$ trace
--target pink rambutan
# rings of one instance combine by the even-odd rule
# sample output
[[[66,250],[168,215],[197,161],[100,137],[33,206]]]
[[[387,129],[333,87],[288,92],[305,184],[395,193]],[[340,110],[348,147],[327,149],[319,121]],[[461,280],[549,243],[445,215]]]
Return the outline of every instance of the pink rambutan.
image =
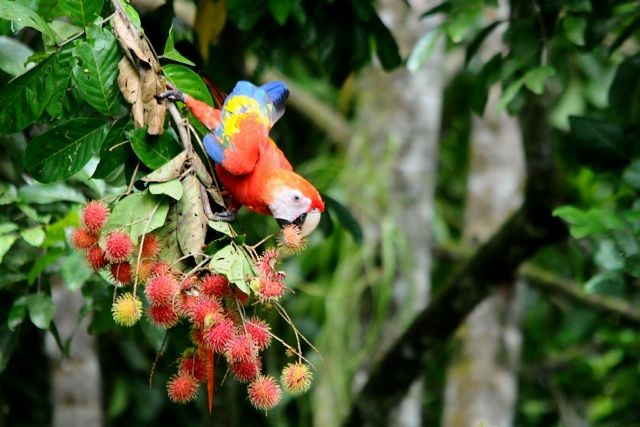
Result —
[[[223,353],[227,344],[234,335],[235,333],[235,328],[233,323],[230,319],[223,317],[204,333],[203,338],[206,347],[217,353]]]
[[[247,332],[251,337],[259,350],[263,350],[268,347],[271,342],[272,337],[270,333],[270,328],[268,324],[263,320],[257,317],[252,317],[243,324]]]
[[[274,408],[279,403],[281,396],[280,388],[274,377],[260,375],[248,385],[248,397],[252,405],[258,409],[265,410],[265,411]]]
[[[250,359],[256,356],[258,351],[257,347],[250,335],[243,333],[234,335],[230,338],[225,347],[225,355],[228,362],[232,363]]]
[[[198,389],[198,383],[195,377],[189,373],[185,372],[181,372],[181,373],[174,375],[170,380],[167,385],[168,396],[172,402],[184,404],[193,401],[197,395]]]
[[[178,292],[178,285],[174,277],[168,274],[161,275],[152,277],[145,286],[144,292],[150,305],[171,305]]]
[[[294,395],[306,392],[310,387],[312,379],[312,373],[307,365],[300,362],[288,364],[282,371],[281,380],[284,389],[289,393]]]
[[[285,287],[283,282],[279,280],[265,279],[261,280],[259,289],[257,293],[261,301],[266,302],[273,301],[279,299],[284,293]]]
[[[139,282],[146,282],[151,276],[151,271],[155,262],[147,259],[143,259],[137,264],[133,268],[133,273],[136,275]]]
[[[195,306],[198,300],[198,296],[189,294],[190,293],[181,292],[176,302],[176,306],[178,315],[184,318],[188,318],[190,321]]]
[[[158,261],[153,263],[151,269],[150,274],[154,276],[158,275],[169,274],[171,271],[171,267],[166,262],[162,261]]]
[[[78,249],[87,249],[93,246],[97,243],[97,236],[91,234],[83,228],[75,228],[72,233],[71,238],[73,246]]]
[[[230,290],[229,286],[229,282],[225,275],[219,274],[206,274],[202,279],[201,284],[202,292],[207,295],[215,297],[222,298]]]
[[[306,248],[307,244],[307,239],[303,236],[302,236],[300,228],[294,224],[290,224],[282,227],[282,234],[278,241],[279,247],[287,252],[293,254],[297,254],[301,252]]]
[[[131,282],[131,267],[130,263],[126,262],[122,262],[120,263],[115,263],[110,265],[111,274],[116,281],[122,284],[127,284]]]
[[[160,251],[161,247],[160,242],[158,238],[155,234],[147,234],[142,237],[142,243],[141,254],[143,258],[153,259]]]
[[[87,203],[82,210],[81,217],[82,223],[88,232],[95,235],[99,234],[107,219],[109,214],[109,209],[103,202],[94,200]]]
[[[96,272],[100,270],[106,266],[107,262],[104,251],[100,247],[96,245],[88,249],[86,254],[86,258],[88,263]]]
[[[256,378],[260,371],[261,367],[261,360],[258,356],[237,362],[233,362],[230,366],[230,369],[235,378],[240,382],[248,382]]]
[[[106,240],[105,249],[107,260],[113,263],[122,262],[127,260],[131,254],[132,250],[132,243],[129,235],[120,231],[114,231],[107,236]]]
[[[207,377],[207,373],[203,355],[199,354],[198,350],[191,348],[185,351],[182,355],[180,360],[180,364],[179,371],[187,373],[193,375],[197,382],[201,382],[205,381]]]
[[[222,317],[221,305],[218,300],[204,295],[200,295],[196,299],[189,316],[193,324],[198,327],[205,328],[211,327],[214,324]]]
[[[172,327],[176,324],[178,320],[178,316],[172,305],[168,304],[169,305],[151,305],[148,310],[148,316],[152,323],[160,327],[168,329]]]
[[[258,271],[263,278],[271,278],[275,272],[275,266],[279,254],[277,248],[269,248],[264,251],[257,264]]]

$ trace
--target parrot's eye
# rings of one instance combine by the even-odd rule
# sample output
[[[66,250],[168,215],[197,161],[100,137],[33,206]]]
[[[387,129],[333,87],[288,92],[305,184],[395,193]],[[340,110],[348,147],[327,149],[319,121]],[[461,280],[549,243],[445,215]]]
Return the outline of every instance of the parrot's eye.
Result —
[[[299,202],[300,200],[300,196],[296,194],[296,195],[293,196],[294,203],[295,202]]]

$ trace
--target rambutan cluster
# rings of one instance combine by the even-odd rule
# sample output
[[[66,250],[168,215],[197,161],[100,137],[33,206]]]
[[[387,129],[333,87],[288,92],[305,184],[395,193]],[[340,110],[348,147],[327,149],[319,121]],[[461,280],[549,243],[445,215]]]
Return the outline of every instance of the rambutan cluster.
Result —
[[[141,236],[139,245],[135,245],[130,236],[122,230],[104,232],[109,214],[109,208],[102,202],[91,201],[82,210],[81,226],[73,231],[72,242],[77,249],[85,251],[87,261],[96,272],[107,268],[120,290],[130,283],[139,283],[146,300],[146,316],[152,324],[167,329],[171,328],[181,321],[188,322],[193,346],[184,351],[177,363],[178,369],[166,385],[170,401],[183,404],[190,402],[196,398],[200,384],[212,386],[214,357],[225,361],[229,372],[237,381],[247,384],[248,399],[255,407],[266,411],[277,405],[281,398],[281,389],[292,394],[302,393],[310,387],[311,375],[308,366],[301,363],[287,365],[282,372],[279,383],[275,378],[264,373],[261,352],[268,348],[272,341],[272,334],[268,323],[263,318],[244,314],[249,308],[250,296],[231,283],[225,275],[214,273],[206,268],[195,269],[186,274],[171,266],[159,258],[161,243],[155,234]],[[264,251],[255,264],[257,276],[247,278],[256,300],[268,309],[285,293],[284,273],[276,270],[279,250],[272,248]],[[124,326],[134,326],[143,316],[143,304],[134,285],[132,291],[122,292],[113,302],[112,313],[115,323]],[[298,231],[291,229],[284,235],[290,250],[303,244]]]

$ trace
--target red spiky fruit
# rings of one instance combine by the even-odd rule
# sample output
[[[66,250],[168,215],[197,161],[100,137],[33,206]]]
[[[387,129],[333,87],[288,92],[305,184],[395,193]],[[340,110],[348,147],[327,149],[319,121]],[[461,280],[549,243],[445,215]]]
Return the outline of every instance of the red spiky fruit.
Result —
[[[196,349],[191,348],[185,351],[182,356],[180,360],[180,364],[179,371],[188,373],[194,376],[197,382],[201,382],[205,381],[207,377],[207,373],[204,358],[200,355]]]
[[[243,383],[248,382],[256,378],[260,371],[261,367],[261,360],[259,357],[250,358],[250,359],[232,363],[230,367],[231,371],[234,376],[238,381]]]
[[[223,317],[214,325],[205,332],[204,331],[203,340],[207,347],[217,353],[224,353],[226,345],[235,334],[235,328],[233,323],[229,318]]]
[[[215,324],[222,316],[222,308],[220,302],[216,299],[202,295],[200,295],[196,300],[192,308],[189,316],[194,326],[202,328],[208,328]]]
[[[225,275],[217,274],[206,274],[202,279],[202,283],[201,287],[204,294],[218,298],[222,298],[230,290],[229,286],[229,282]]]
[[[198,389],[198,383],[195,377],[189,373],[185,372],[181,372],[173,376],[170,380],[167,385],[168,396],[172,402],[184,404],[193,401],[197,395]]]
[[[153,276],[146,285],[144,291],[150,305],[171,305],[178,292],[178,285],[174,277],[168,274]]]
[[[240,333],[233,336],[227,343],[225,350],[225,355],[228,362],[238,362],[250,359],[256,356],[258,351],[257,348],[250,335],[244,333]]]
[[[127,260],[131,254],[132,250],[132,243],[129,235],[123,232],[118,231],[114,231],[107,236],[106,240],[105,249],[107,260],[113,263],[123,262]]]
[[[284,293],[285,287],[283,282],[279,280],[271,279],[265,279],[260,281],[260,286],[257,294],[261,301],[265,302],[269,302],[274,301],[280,298]]]
[[[105,267],[108,263],[106,259],[104,251],[98,246],[93,246],[87,250],[86,258],[88,263],[96,272],[100,270]]]
[[[166,274],[170,274],[171,273],[171,269],[170,265],[163,261],[158,261],[154,263],[153,264],[150,273],[153,276]]]
[[[143,258],[155,258],[161,250],[160,242],[157,236],[153,234],[147,234],[143,236],[141,254]]]
[[[100,201],[95,201],[95,200],[87,203],[84,207],[81,214],[81,221],[87,231],[95,235],[99,234],[102,228],[106,222],[109,214],[109,210],[106,204]]]
[[[257,317],[253,317],[246,321],[244,325],[247,332],[252,338],[259,350],[263,350],[268,347],[271,342],[272,337],[270,332],[270,328],[268,324],[263,320]]]
[[[155,262],[147,259],[143,259],[137,264],[133,268],[133,273],[137,278],[139,282],[146,282],[151,276],[151,271]]]
[[[77,228],[73,230],[71,238],[73,246],[78,249],[87,249],[93,246],[97,243],[97,236],[96,236],[81,228]]]
[[[111,274],[114,279],[121,284],[127,284],[131,282],[131,267],[130,263],[126,262],[116,263],[110,265]]]
[[[178,321],[178,316],[175,310],[171,304],[167,305],[151,305],[148,310],[148,316],[152,323],[160,327],[168,329],[174,326]]]
[[[281,396],[280,388],[274,378],[270,376],[264,376],[260,375],[248,385],[248,397],[252,405],[258,409],[265,410],[265,411],[274,408],[279,403]]]

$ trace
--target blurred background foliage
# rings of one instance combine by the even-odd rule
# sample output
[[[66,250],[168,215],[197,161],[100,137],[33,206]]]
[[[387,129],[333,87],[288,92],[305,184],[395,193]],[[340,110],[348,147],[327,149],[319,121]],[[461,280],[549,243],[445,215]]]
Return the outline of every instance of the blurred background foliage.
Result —
[[[638,145],[640,110],[640,12],[635,1],[541,0],[530,3],[533,12],[518,19],[487,21],[497,1],[451,0],[420,11],[424,20],[440,16],[440,22],[423,34],[409,55],[402,54],[375,1],[291,0],[201,0],[197,3],[174,0],[164,3],[132,2],[141,11],[141,24],[157,52],[162,52],[172,25],[176,49],[195,63],[195,68],[228,92],[239,79],[258,81],[282,75],[313,101],[312,108],[291,107],[272,134],[297,169],[330,198],[336,201],[303,254],[284,263],[292,291],[283,302],[298,328],[320,351],[308,353],[317,369],[311,393],[284,402],[266,417],[250,407],[241,388],[230,379],[218,390],[213,418],[207,414],[204,392],[195,404],[184,407],[168,403],[163,386],[173,369],[170,365],[187,341],[186,330],[170,333],[149,388],[149,374],[163,339],[153,328],[116,328],[110,316],[111,293],[99,276],[92,276],[69,246],[69,230],[78,223],[78,206],[88,199],[105,197],[126,183],[133,167],[125,163],[123,173],[91,180],[97,159],[67,181],[40,185],[23,168],[23,154],[30,138],[42,132],[57,114],[48,110],[44,119],[30,129],[0,134],[0,426],[48,425],[52,417],[48,356],[43,343],[45,334],[54,336],[63,350],[69,346],[66,337],[60,338],[51,319],[56,308],[50,297],[50,278],[60,275],[71,290],[82,293],[85,304],[80,315],[90,317],[89,331],[97,337],[106,425],[147,425],[153,422],[212,425],[319,425],[317,411],[331,403],[334,421],[346,416],[355,397],[354,378],[382,352],[386,323],[395,321],[402,327],[411,320],[411,312],[392,305],[394,279],[410,268],[411,249],[401,223],[396,222],[392,183],[398,153],[392,139],[380,155],[364,136],[350,133],[342,141],[330,136],[331,130],[349,124],[357,113],[358,80],[363,69],[378,67],[387,71],[406,69],[419,74],[438,43],[445,43],[446,83],[443,94],[434,207],[433,238],[432,293],[436,292],[471,252],[462,245],[472,115],[483,115],[491,86],[502,87],[497,110],[518,115],[531,92],[540,96],[548,113],[563,204],[553,212],[569,225],[570,237],[536,254],[527,264],[553,283],[568,283],[581,297],[577,299],[538,287],[532,277],[524,295],[523,343],[514,426],[567,425],[573,419],[594,426],[639,425],[640,337],[637,324],[618,314],[603,314],[579,299],[589,297],[595,306],[609,300],[635,312],[640,296],[640,201],[640,159]],[[23,72],[26,58],[55,46],[31,26],[0,19],[0,81],[4,85]],[[423,424],[440,425],[444,402],[446,358],[441,357],[424,367]],[[63,1],[23,0],[0,3],[0,10],[22,4],[46,21],[66,15]],[[239,227],[255,240],[276,228],[270,220],[246,213],[239,218]],[[485,38],[502,27],[506,49],[487,59],[477,54]],[[314,122],[314,107],[329,109],[339,121]],[[273,315],[272,326],[282,338],[292,338],[287,324]],[[62,115],[85,116],[88,106],[72,102]],[[271,349],[264,364],[275,372],[284,362]],[[99,16],[110,16],[110,3],[106,1]],[[64,32],[66,20],[56,20],[55,28]]]

